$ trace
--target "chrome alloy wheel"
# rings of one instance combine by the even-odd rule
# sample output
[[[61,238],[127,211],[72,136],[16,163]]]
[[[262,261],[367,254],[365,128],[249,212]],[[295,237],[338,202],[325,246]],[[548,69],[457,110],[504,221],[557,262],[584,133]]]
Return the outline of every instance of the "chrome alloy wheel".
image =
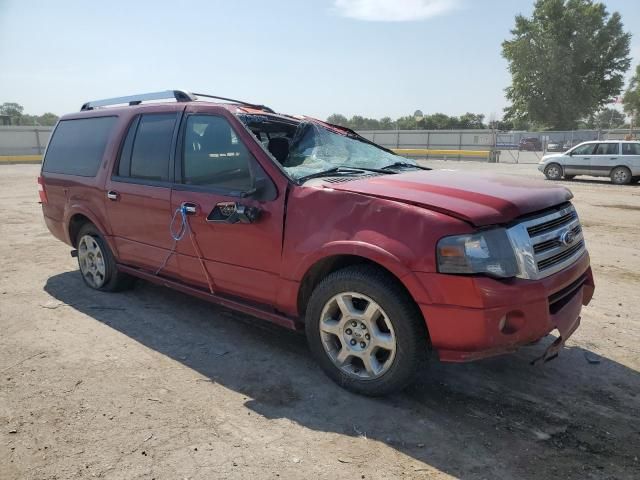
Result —
[[[105,284],[106,268],[104,256],[102,251],[95,238],[90,235],[84,235],[80,240],[78,244],[78,258],[80,270],[88,284],[94,288],[100,288]]]
[[[623,184],[628,183],[629,179],[629,175],[627,170],[623,168],[619,168],[614,171],[613,176],[614,182],[618,184]]]
[[[319,327],[322,343],[326,353],[337,367],[343,372],[355,378],[366,380],[378,378],[388,371],[392,364],[395,357],[397,346],[395,334],[392,325],[384,311],[377,303],[367,296],[354,292],[343,292],[331,298],[325,305],[322,311]]]
[[[562,175],[562,173],[560,169],[561,168],[556,165],[553,164],[548,167],[547,168],[545,172],[548,178],[553,179],[560,179]]]

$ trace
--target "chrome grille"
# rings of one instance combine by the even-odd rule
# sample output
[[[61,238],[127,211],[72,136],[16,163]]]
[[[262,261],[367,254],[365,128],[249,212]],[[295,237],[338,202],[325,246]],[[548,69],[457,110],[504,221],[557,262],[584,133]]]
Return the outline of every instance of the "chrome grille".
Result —
[[[577,217],[576,211],[572,211],[559,217],[527,228],[527,231],[531,237],[539,235],[548,231],[551,231],[569,222]]]
[[[561,241],[558,237],[550,239],[544,242],[538,243],[534,245],[534,253],[537,254],[562,245]],[[576,235],[581,232],[581,226],[577,225],[571,230],[575,236]]]
[[[523,221],[508,229],[509,237],[514,248],[519,265],[521,278],[537,279],[549,276],[565,268],[575,262],[585,252],[585,246],[582,230],[577,213],[570,203],[550,212],[546,212]]]

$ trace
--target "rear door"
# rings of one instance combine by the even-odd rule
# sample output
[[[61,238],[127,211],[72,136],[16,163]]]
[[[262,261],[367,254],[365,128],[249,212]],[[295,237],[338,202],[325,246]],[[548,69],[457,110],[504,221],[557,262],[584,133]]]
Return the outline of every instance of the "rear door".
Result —
[[[640,143],[634,142],[625,142],[621,144],[621,152],[622,154],[621,163],[629,167],[634,177],[640,176]]]
[[[183,120],[176,160],[176,181],[172,195],[172,208],[176,209],[186,203],[195,211],[188,217],[190,228],[195,236],[197,248],[187,237],[178,243],[180,270],[184,282],[207,289],[207,274],[213,281],[215,291],[245,298],[266,304],[275,303],[280,268],[282,247],[285,191],[278,191],[245,142],[251,141],[251,136],[239,127],[236,119],[224,109],[189,106]],[[259,214],[251,223],[237,211],[244,208]],[[200,255],[208,274],[203,271]]]
[[[587,144],[580,145],[571,150],[570,155],[566,155],[562,157],[563,162],[562,163],[565,175],[589,175],[591,172],[591,164],[592,154],[596,146],[596,143],[585,143]]]
[[[107,210],[120,262],[154,271],[160,268],[167,257],[173,245],[173,240],[169,232],[169,224],[171,219],[170,202],[174,151],[180,114],[179,111],[156,113],[143,113],[135,117],[130,126],[112,175],[106,182]],[[177,276],[177,261],[172,257],[164,268],[163,273],[172,276]]]
[[[597,144],[592,156],[590,169],[591,171],[591,175],[598,176],[609,176],[610,172],[615,166],[620,165],[620,144],[617,142],[613,143],[609,142],[603,142]]]

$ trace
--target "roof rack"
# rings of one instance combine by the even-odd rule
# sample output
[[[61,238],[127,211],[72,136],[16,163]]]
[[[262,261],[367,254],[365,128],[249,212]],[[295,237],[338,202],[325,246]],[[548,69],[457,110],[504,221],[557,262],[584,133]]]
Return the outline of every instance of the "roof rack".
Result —
[[[181,90],[164,90],[166,91],[154,92],[92,101],[82,104],[81,111],[90,110],[95,108],[123,104],[127,104],[131,106],[140,104],[141,102],[146,101],[170,99],[174,99],[178,102],[196,101],[198,97],[203,97],[227,101],[254,108],[263,110],[271,113],[275,113],[272,109],[266,106],[229,98],[199,93],[191,93]]]
[[[180,90],[165,90],[167,91],[154,92],[142,94],[92,101],[82,104],[81,111],[90,110],[97,107],[101,107],[122,104],[137,105],[144,101],[170,99],[174,99],[178,102],[182,102],[193,101],[197,99],[194,95],[188,92]]]
[[[275,113],[273,110],[265,105],[258,104],[247,102],[240,100],[223,97],[199,93],[192,94],[198,97],[203,97],[221,100],[239,104],[246,106],[252,107],[258,109],[264,110],[270,113]]]

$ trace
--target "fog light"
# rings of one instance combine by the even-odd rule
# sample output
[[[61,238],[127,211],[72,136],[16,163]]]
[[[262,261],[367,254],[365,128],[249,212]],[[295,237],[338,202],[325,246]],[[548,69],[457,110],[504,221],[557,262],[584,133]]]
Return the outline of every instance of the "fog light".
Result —
[[[498,326],[499,331],[503,332],[504,329],[506,324],[506,315],[500,319]]]
[[[524,326],[525,322],[525,318],[524,314],[520,311],[511,311],[501,318],[498,324],[499,330],[504,334],[508,335],[513,334],[520,330]]]

